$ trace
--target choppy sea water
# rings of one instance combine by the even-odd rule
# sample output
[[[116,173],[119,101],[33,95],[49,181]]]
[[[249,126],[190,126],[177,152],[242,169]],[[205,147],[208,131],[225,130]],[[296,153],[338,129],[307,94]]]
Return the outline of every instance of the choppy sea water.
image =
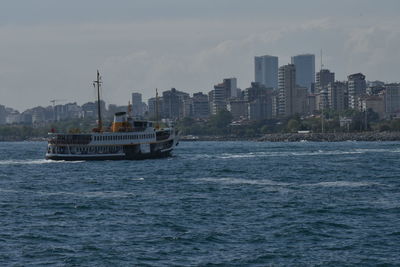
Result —
[[[227,266],[310,265],[400,265],[400,142],[286,143],[228,142],[181,142],[174,152],[174,156],[167,159],[136,161],[74,162],[52,162],[43,159],[46,144],[42,142],[23,142],[19,143],[0,143],[0,266],[51,265],[74,266]]]

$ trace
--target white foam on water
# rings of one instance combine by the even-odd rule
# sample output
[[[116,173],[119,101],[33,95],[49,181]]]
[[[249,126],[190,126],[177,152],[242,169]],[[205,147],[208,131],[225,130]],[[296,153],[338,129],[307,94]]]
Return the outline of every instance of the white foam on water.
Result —
[[[400,151],[400,149],[396,148],[379,149],[375,148],[377,149],[355,149],[355,151],[358,151],[362,153],[372,153],[370,152],[377,153],[382,153],[386,152],[393,153],[399,153]]]
[[[50,164],[54,164],[67,163],[71,164],[76,163],[81,163],[85,161],[57,161],[42,159],[38,159],[34,160],[32,159],[30,160],[0,160],[0,165],[31,165]]]
[[[247,154],[223,154],[223,155],[218,157],[218,158],[223,159],[241,158],[253,158],[258,156],[255,154],[249,153]]]
[[[287,186],[291,185],[289,183],[285,183],[277,182],[267,179],[262,179],[256,180],[240,178],[200,178],[199,180],[206,182],[220,183],[225,184],[238,184],[257,185],[262,185],[281,186]]]
[[[329,151],[317,150],[319,151],[311,152],[293,152],[289,153],[289,155],[298,156],[308,156],[325,155],[338,155],[357,154],[361,154],[364,152],[356,151]]]
[[[377,186],[381,185],[382,184],[371,182],[359,182],[341,181],[337,181],[333,182],[322,182],[310,184],[304,184],[300,186],[320,187],[363,187],[376,185]]]
[[[216,158],[225,159],[245,158],[266,157],[277,157],[298,156],[310,156],[331,155],[340,155],[355,154],[359,154],[366,153],[363,151],[342,151],[338,150],[328,151],[319,150],[317,151],[293,152],[279,152],[275,151],[267,152],[268,151],[262,152],[242,153],[236,154],[232,154],[226,153],[219,156]]]

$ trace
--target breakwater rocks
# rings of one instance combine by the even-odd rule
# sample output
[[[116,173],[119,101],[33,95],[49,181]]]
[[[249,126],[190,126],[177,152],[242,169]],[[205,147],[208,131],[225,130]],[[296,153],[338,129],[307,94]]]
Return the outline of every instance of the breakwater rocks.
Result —
[[[271,134],[267,134],[257,140],[257,141],[280,142],[298,142],[302,141],[325,142],[331,142],[354,141],[400,141],[400,132],[361,132],[357,133],[291,133]]]

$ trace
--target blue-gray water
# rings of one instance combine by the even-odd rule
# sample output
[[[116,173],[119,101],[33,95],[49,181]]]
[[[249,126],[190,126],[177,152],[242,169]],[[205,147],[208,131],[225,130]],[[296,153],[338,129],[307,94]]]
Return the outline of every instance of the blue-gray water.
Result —
[[[160,160],[88,162],[51,162],[43,159],[46,144],[39,142],[0,143],[0,266],[14,265],[119,266],[206,266],[325,265],[357,265],[400,264],[400,142],[291,143],[219,142],[181,142],[174,152],[174,157]]]

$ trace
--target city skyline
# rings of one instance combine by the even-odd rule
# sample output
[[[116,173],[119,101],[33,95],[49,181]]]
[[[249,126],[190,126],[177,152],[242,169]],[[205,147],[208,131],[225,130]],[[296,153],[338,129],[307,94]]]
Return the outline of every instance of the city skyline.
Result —
[[[370,80],[381,80],[385,82],[398,82],[397,63],[400,59],[396,51],[400,40],[399,19],[395,11],[399,9],[400,3],[388,0],[381,4],[370,1],[310,1],[299,3],[295,2],[253,1],[243,3],[239,1],[205,1],[198,3],[187,1],[172,0],[167,3],[160,1],[139,1],[133,4],[128,1],[118,1],[118,4],[99,1],[56,3],[46,0],[39,0],[34,3],[24,2],[4,1],[0,15],[0,36],[2,40],[0,47],[0,103],[20,110],[40,105],[50,105],[50,99],[67,99],[72,102],[84,103],[93,100],[94,92],[91,88],[91,82],[97,68],[102,72],[104,84],[103,99],[109,103],[125,104],[125,98],[132,92],[141,92],[145,100],[155,95],[155,87],[165,91],[172,87],[191,93],[202,91],[207,92],[224,77],[236,77],[240,88],[247,88],[254,79],[254,57],[269,54],[279,57],[279,66],[289,63],[291,56],[307,53],[316,54],[316,72],[319,68],[319,50],[324,49],[323,65],[336,73],[336,80],[346,80],[349,74],[361,72]]]

